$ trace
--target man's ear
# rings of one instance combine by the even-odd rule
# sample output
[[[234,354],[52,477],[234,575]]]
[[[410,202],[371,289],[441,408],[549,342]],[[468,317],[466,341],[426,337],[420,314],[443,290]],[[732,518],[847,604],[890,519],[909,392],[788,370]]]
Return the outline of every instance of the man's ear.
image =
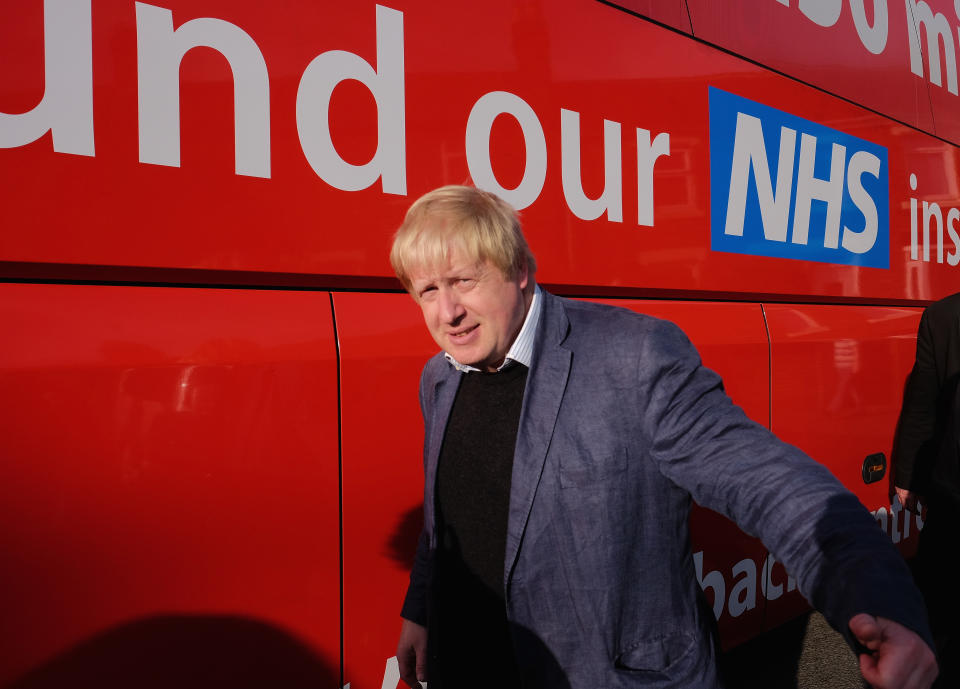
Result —
[[[522,260],[521,266],[518,272],[518,283],[521,289],[522,290],[526,290],[529,284],[529,274],[528,263],[525,257]]]

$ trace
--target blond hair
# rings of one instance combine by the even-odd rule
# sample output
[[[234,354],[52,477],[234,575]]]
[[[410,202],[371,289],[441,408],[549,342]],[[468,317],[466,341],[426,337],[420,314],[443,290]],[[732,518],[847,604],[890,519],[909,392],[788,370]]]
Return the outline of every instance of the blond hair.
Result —
[[[469,186],[450,185],[438,188],[422,196],[411,205],[402,224],[395,234],[390,254],[390,262],[398,278],[406,289],[411,289],[411,271],[442,266],[447,262],[452,251],[457,251],[461,256],[479,263],[489,261],[511,280],[517,279],[524,269],[532,276],[536,268],[535,260],[523,235],[517,212],[506,202],[494,194]]]

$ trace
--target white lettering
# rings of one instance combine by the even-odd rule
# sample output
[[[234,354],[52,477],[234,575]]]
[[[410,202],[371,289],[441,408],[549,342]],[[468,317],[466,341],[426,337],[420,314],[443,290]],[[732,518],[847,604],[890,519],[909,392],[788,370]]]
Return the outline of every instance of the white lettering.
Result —
[[[296,103],[297,130],[305,156],[317,175],[333,187],[347,191],[354,191],[370,187],[380,178],[383,193],[402,195],[406,192],[403,13],[376,5],[376,69],[356,54],[339,50],[325,52],[313,59],[304,71],[298,89]],[[378,138],[377,149],[372,159],[363,165],[354,165],[342,159],[333,144],[328,117],[332,94],[337,85],[348,79],[359,81],[372,93],[377,106]]]
[[[400,677],[398,661],[396,656],[392,656],[386,660],[381,689],[396,689],[400,681]],[[427,685],[425,682],[419,682],[421,689],[426,689]],[[343,686],[343,689],[351,689],[351,683],[348,683]]]
[[[18,114],[0,113],[0,148],[13,148],[32,143],[51,130],[54,152],[91,156],[95,155],[93,119],[92,33],[90,0],[43,0],[45,90],[40,102],[30,111]]]
[[[904,510],[898,498],[895,497],[888,509],[882,506],[872,513],[877,522],[880,529],[889,535],[894,544],[911,537],[911,517],[915,518],[914,523],[918,532],[923,529],[923,520],[919,513],[914,515]],[[922,511],[922,506],[918,503],[917,509]]]
[[[838,20],[842,10],[842,0],[799,0],[798,7],[802,13],[815,23],[823,27],[829,27],[835,25]]]
[[[747,610],[755,609],[756,601],[756,592],[757,578],[756,565],[752,559],[746,558],[735,564],[731,570],[735,581],[731,589],[728,607],[731,617],[738,617]],[[736,579],[738,575],[743,575],[740,579]]]
[[[947,220],[947,227],[950,238],[953,244],[953,250],[947,256],[947,261],[950,266],[956,266],[960,261],[960,238],[956,226],[957,221],[960,220],[960,211],[956,208],[951,208],[948,213]]]
[[[872,0],[874,21],[872,27],[867,19],[865,0],[848,0],[857,32],[863,46],[872,54],[880,54],[885,50],[889,29],[887,0]],[[831,27],[836,25],[842,12],[843,0],[799,0],[798,9],[811,21],[822,27]],[[790,7],[790,0],[777,0],[781,4]]]
[[[263,56],[253,39],[237,26],[219,19],[201,18],[189,21],[174,30],[171,10],[136,2],[138,84],[139,162],[180,167],[180,105],[179,68],[184,55],[195,47],[209,47],[221,53],[231,65],[234,81],[235,174],[270,178],[269,78]]]
[[[756,608],[757,600],[757,563],[752,559],[746,558],[733,565],[730,573],[733,583],[730,589],[729,598],[725,597],[727,580],[719,571],[713,570],[703,576],[703,551],[693,554],[697,580],[704,591],[712,590],[714,616],[719,620],[725,607],[732,617],[737,617],[748,611]],[[796,590],[796,580],[785,570],[786,582],[775,583],[773,579],[773,571],[778,562],[773,553],[768,553],[760,568],[760,594],[767,600],[777,600],[786,594]]]
[[[522,98],[508,92],[496,91],[485,94],[474,105],[469,115],[466,130],[466,157],[471,176],[477,187],[499,195],[518,210],[525,208],[533,203],[541,192],[545,181],[547,168],[547,153],[545,136],[540,122],[535,112]],[[500,185],[492,168],[489,145],[492,126],[496,118],[503,114],[508,114],[516,119],[520,125],[526,148],[526,160],[523,178],[515,189],[506,189]]]
[[[581,176],[580,116],[578,112],[561,109],[561,158],[562,186],[568,206],[575,216],[584,220],[593,220],[599,217],[606,211],[608,220],[615,222],[623,222],[622,204],[622,167],[621,124],[604,119],[604,190],[597,199],[590,199],[584,194]]]
[[[715,618],[719,620],[722,614],[726,599],[725,594],[725,584],[723,575],[719,572],[715,570],[711,571],[704,577],[702,572],[703,568],[703,552],[701,550],[693,555],[697,579],[699,584],[703,590],[713,589],[713,613]]]
[[[776,560],[771,552],[765,559],[762,570],[761,587],[761,591],[764,597],[768,600],[775,600],[779,598],[783,595],[783,584],[774,584],[772,580],[772,572],[774,564],[776,564]]]
[[[832,145],[831,170],[828,179],[822,180],[814,177],[814,168],[816,153],[816,137],[803,133],[801,140],[792,242],[796,244],[806,244],[808,239],[809,221],[811,206],[814,199],[827,202],[824,246],[828,248],[837,248],[838,244],[843,195],[843,189],[846,148],[837,142]]]
[[[918,246],[919,242],[918,237],[917,208],[917,198],[910,197],[911,221],[911,260],[918,260]],[[917,187],[917,179],[916,174],[911,173],[909,180],[910,184],[912,190],[916,191]]]
[[[880,168],[881,162],[879,158],[865,151],[857,151],[851,156],[847,170],[847,183],[852,201],[863,214],[865,222],[863,230],[856,232],[844,225],[842,244],[843,248],[851,252],[860,254],[865,253],[873,247],[876,241],[878,232],[878,213],[876,205],[873,199],[863,188],[861,178],[865,172],[879,179]]]
[[[879,526],[882,531],[887,532],[888,530],[888,513],[886,508],[880,507],[874,512],[874,516],[877,521]]]
[[[923,0],[905,0],[908,29],[911,71],[916,75],[924,77],[923,58],[919,35],[922,26],[926,35],[929,77],[929,81],[938,86],[942,86],[941,73],[941,62],[946,63],[948,92],[958,95],[958,80],[955,45],[950,24],[944,14],[938,12],[935,16],[929,5]],[[944,47],[941,53],[941,41]]]
[[[903,510],[903,506],[898,495],[894,495],[892,506],[894,503],[903,516],[902,537],[904,540],[910,538],[910,528],[911,520],[909,511]]]
[[[850,0],[850,5],[856,29],[863,45],[872,54],[879,55],[885,50],[888,36],[888,15],[887,0],[872,0],[874,20],[872,28],[866,20],[865,0]]]
[[[387,659],[385,667],[384,676],[381,689],[396,689],[400,681],[399,665],[396,656],[394,656]]]
[[[899,527],[899,516],[902,510],[902,507],[899,500],[895,500],[891,503],[890,510],[891,521],[890,524],[890,533],[891,539],[894,544],[899,543],[901,539],[901,535]]]
[[[638,224],[642,226],[654,226],[654,181],[653,170],[658,158],[670,155],[670,133],[663,132],[657,135],[651,144],[650,131],[638,127],[636,131],[637,143],[638,204]]]
[[[931,223],[935,223],[937,248],[936,261],[943,264],[945,250],[944,229],[952,245],[946,256],[947,265],[954,266],[960,264],[960,234],[957,224],[960,219],[960,208],[946,208],[946,221],[943,216],[944,210],[936,202],[920,201],[916,198],[910,196],[911,236],[911,260],[931,261]],[[910,174],[910,186],[914,192],[917,188],[916,174]],[[922,221],[917,208],[922,206]],[[922,258],[919,251],[921,243],[923,247]]]
[[[776,190],[774,194],[763,136],[761,122],[758,118],[738,112],[725,229],[725,234],[739,236],[743,234],[747,194],[751,169],[754,176],[762,218],[764,238],[785,243],[789,216],[796,133],[793,129],[782,127],[781,131]]]
[[[923,212],[923,229],[924,261],[930,261],[930,245],[929,238],[930,222],[932,218],[936,221],[938,254],[937,259],[938,264],[943,262],[943,219],[941,209],[937,203],[929,203],[923,200],[922,204]]]

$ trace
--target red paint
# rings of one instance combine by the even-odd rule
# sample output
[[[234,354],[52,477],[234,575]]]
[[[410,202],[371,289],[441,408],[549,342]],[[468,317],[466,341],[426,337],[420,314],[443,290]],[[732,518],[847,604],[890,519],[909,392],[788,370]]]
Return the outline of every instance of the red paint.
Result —
[[[423,520],[422,422],[418,400],[420,368],[437,351],[414,301],[404,294],[342,294],[334,295],[341,358],[342,422],[343,438],[344,630],[345,678],[355,686],[379,687],[386,659],[394,655],[400,623],[399,613]]]
[[[909,43],[910,27],[902,2],[879,3],[887,6],[887,30],[880,54],[873,54],[860,37],[849,0],[820,3],[820,8],[807,9],[808,14],[829,14],[829,19],[811,20],[799,5],[809,7],[816,4],[794,0],[782,4],[779,0],[735,0],[718,5],[707,0],[687,0],[696,36],[761,64],[923,130],[933,133],[933,121],[925,80],[910,71]],[[864,33],[869,34],[876,21],[871,2],[865,2],[866,15]],[[840,8],[837,16],[830,10],[834,7]],[[836,23],[824,26],[831,19]]]
[[[613,0],[611,4],[617,5],[639,15],[650,18],[686,33],[691,33],[691,23],[685,0],[670,0],[666,1],[656,0]]]
[[[179,636],[210,648],[210,664],[246,653],[244,640],[270,641],[266,654],[277,659],[303,657],[311,677],[328,682],[339,677],[339,613],[336,367],[328,296],[322,293],[0,284],[0,318],[6,334],[0,347],[0,429],[4,461],[0,463],[0,512],[5,566],[0,571],[1,685],[30,670],[57,685],[113,675],[119,687],[135,679],[111,670],[122,649],[152,666],[158,649]],[[200,658],[171,652],[166,672],[185,676],[206,671]]]
[[[890,511],[890,468],[883,481],[865,485],[860,475],[865,457],[882,452],[890,463],[893,447],[893,439],[906,379],[913,365],[916,330],[920,315],[919,309],[866,307],[766,305],[765,309],[772,348],[772,432],[825,464],[846,485],[853,490],[868,509]],[[906,554],[915,553],[918,532],[915,518],[911,516],[908,536],[904,539],[904,513],[900,511],[895,528],[891,517],[884,520],[887,532]],[[767,625],[775,626],[806,605],[797,595],[792,605],[772,606]]]
[[[629,298],[616,303],[678,321],[748,415],[826,464],[874,511],[886,505],[885,484],[864,486],[858,474],[864,455],[890,448],[919,311],[915,307],[956,290],[958,267],[938,258],[934,224],[928,260],[911,252],[911,224],[934,202],[946,224],[959,203],[956,97],[947,88],[911,71],[904,6],[890,3],[888,46],[877,56],[865,51],[846,0],[834,25],[818,26],[792,1],[667,2],[568,2],[496,0],[482,8],[393,1],[379,30],[376,2],[345,3],[99,0],[90,5],[94,155],[54,151],[50,132],[0,149],[0,278],[27,282],[0,284],[0,457],[0,498],[5,566],[0,572],[0,685],[32,670],[35,682],[81,677],[122,656],[147,668],[162,648],[183,673],[213,658],[236,671],[236,647],[271,648],[268,657],[323,686],[380,687],[394,646],[422,493],[417,381],[422,364],[435,349],[415,305],[405,295],[377,293],[396,286],[386,258],[392,234],[412,199],[440,184],[470,181],[466,127],[477,101],[494,92],[509,92],[531,112],[547,153],[543,185],[522,215],[543,283],[564,294]],[[710,85],[884,146],[889,154],[890,269],[872,269],[711,251],[708,92]],[[180,166],[140,162],[138,95],[155,77],[139,78],[137,10],[171,9],[174,28],[199,18],[219,19],[250,38],[266,69],[268,91],[243,86],[269,113],[269,177],[235,173],[233,73],[225,57],[209,47],[189,50],[179,68]],[[402,56],[403,109],[380,111],[373,91],[353,78],[335,86],[328,113],[335,155],[357,167],[378,154],[377,122],[403,122],[404,194],[385,175],[349,192],[342,176],[320,176],[297,127],[297,97],[309,64],[328,51],[346,51],[382,74]],[[57,88],[45,83],[44,2],[29,0],[0,7],[0,113],[26,113]],[[604,192],[604,120],[620,125],[622,220],[577,218],[562,183],[562,111],[579,114],[582,190],[592,199]],[[696,510],[691,523],[705,573],[721,573],[729,597],[732,569],[746,558],[762,565],[764,548],[709,512]],[[489,157],[497,182],[510,190],[524,182],[534,142],[515,117],[500,115],[490,126]],[[733,645],[794,611],[795,594],[720,619],[724,644]],[[669,136],[669,152],[653,164],[653,224],[644,224],[638,132]],[[948,0],[926,0],[955,30],[959,23]],[[136,685],[136,663],[118,672],[116,686]],[[378,65],[377,41],[390,34],[397,44]],[[246,146],[263,133],[255,128],[241,138]]]
[[[531,243],[542,264],[541,281],[593,290],[622,289],[724,294],[877,300],[929,299],[953,292],[955,266],[933,265],[914,289],[904,291],[915,264],[895,249],[910,246],[909,174],[919,177],[917,198],[960,208],[953,147],[921,132],[611,6],[593,2],[546,7],[535,2],[488,2],[483,13],[400,2],[390,5],[402,14],[403,73],[406,194],[384,193],[382,180],[354,192],[337,188],[313,171],[297,131],[296,106],[301,77],[314,58],[332,50],[349,51],[373,68],[376,63],[377,15],[375,3],[290,3],[278,9],[254,3],[170,2],[174,26],[206,16],[224,21],[254,41],[267,69],[269,100],[256,88],[246,89],[269,108],[269,179],[234,173],[232,73],[226,60],[207,47],[189,51],[181,64],[181,166],[139,163],[138,128],[137,26],[133,2],[109,0],[92,8],[94,156],[53,153],[49,134],[23,146],[2,149],[4,226],[13,229],[0,235],[0,261],[53,263],[58,274],[75,265],[177,268],[325,276],[327,285],[351,276],[390,277],[386,256],[390,236],[411,199],[440,184],[470,180],[465,147],[465,131],[473,106],[486,94],[503,90],[521,99],[533,112],[546,144],[547,166],[542,189],[524,213]],[[891,269],[858,273],[857,268],[718,253],[709,250],[708,89],[711,85],[885,146],[890,156]],[[909,56],[890,53],[867,60],[851,26],[822,29],[791,8],[772,0],[758,4],[782,23],[741,8],[724,19],[689,2],[696,36],[739,43],[724,45],[780,70],[789,59],[845,80],[839,94],[870,105],[868,95],[910,105],[884,60],[894,59],[910,82]],[[623,221],[580,220],[570,210],[561,185],[560,110],[580,114],[581,170],[587,196],[596,197],[603,190],[603,120],[621,124]],[[3,8],[0,39],[16,68],[0,92],[0,112],[18,112],[39,101],[43,79],[39,0]],[[330,104],[332,138],[339,155],[356,165],[376,151],[376,105],[369,89],[351,81],[336,88]],[[654,165],[654,225],[639,225],[636,130],[670,134],[670,153]],[[523,178],[526,151],[516,120],[501,115],[491,133],[491,166],[506,185]],[[928,99],[921,92],[917,115],[870,106],[908,123],[927,128],[921,112]],[[829,50],[776,57],[763,46],[809,51],[828,40]],[[896,22],[906,20],[891,8],[890,51],[900,50]]]

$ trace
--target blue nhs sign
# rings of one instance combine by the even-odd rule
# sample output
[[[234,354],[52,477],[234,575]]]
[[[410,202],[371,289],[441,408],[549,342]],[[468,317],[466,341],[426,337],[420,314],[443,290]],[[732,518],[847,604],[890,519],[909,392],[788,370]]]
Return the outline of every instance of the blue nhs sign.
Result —
[[[889,197],[887,148],[712,87],[709,91],[711,200],[711,248],[717,251],[889,269]]]

